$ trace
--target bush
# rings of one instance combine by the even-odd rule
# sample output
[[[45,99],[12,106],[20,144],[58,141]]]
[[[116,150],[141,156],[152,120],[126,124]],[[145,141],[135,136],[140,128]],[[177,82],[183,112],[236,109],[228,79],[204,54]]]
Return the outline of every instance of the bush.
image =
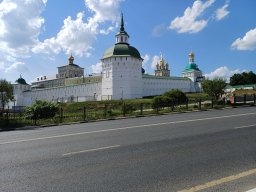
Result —
[[[186,102],[187,101],[187,97],[185,93],[184,93],[178,89],[175,89],[164,93],[164,96],[168,98],[173,101],[174,99],[175,104],[181,104]]]
[[[198,109],[198,105],[193,105],[194,110],[195,109]]]
[[[135,104],[125,104],[125,113],[129,114],[136,110],[135,106],[133,105]]]
[[[211,107],[211,103],[204,103],[204,108],[210,108]]]
[[[174,105],[174,99],[166,96],[157,96],[153,98],[152,103],[152,108],[154,109],[168,107],[173,107]]]
[[[38,101],[35,102],[31,107],[27,107],[25,112],[27,117],[31,117],[33,119],[38,119],[51,118],[55,116],[58,111],[58,105],[50,102],[38,100]]]
[[[161,108],[165,106],[166,102],[166,99],[162,96],[155,96],[152,101],[152,108],[155,109]]]

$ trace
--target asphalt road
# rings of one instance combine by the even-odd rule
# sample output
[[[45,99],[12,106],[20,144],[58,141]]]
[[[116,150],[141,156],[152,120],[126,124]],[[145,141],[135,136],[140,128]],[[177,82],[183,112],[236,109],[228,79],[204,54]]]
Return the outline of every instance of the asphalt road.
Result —
[[[256,107],[246,107],[240,108],[155,116],[108,121],[22,130],[6,132],[0,132],[0,192],[39,191],[68,192],[72,191],[111,192],[139,192],[180,191],[184,190],[191,191],[245,191],[256,188]]]

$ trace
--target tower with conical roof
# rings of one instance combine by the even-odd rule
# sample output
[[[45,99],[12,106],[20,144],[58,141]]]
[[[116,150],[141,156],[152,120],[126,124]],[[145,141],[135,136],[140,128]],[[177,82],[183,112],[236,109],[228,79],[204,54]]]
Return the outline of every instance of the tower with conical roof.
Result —
[[[141,69],[143,60],[138,50],[134,47],[129,44],[129,35],[125,30],[124,23],[123,14],[121,14],[120,30],[115,36],[116,41],[113,46],[106,50],[101,60],[102,64],[102,100],[107,100],[114,99],[116,100],[121,99],[142,98],[142,74]]]

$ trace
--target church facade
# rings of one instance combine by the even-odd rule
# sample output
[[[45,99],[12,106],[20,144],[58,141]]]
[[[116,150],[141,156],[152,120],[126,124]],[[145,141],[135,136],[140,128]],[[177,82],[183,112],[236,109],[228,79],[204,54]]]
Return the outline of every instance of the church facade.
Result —
[[[200,82],[203,79],[202,72],[194,62],[194,54],[192,51],[189,55],[189,62],[182,73],[182,77],[176,77],[170,76],[169,64],[165,62],[163,56],[156,66],[155,74],[153,75],[146,74],[144,69],[142,67],[142,62],[143,60],[138,50],[129,44],[129,36],[124,27],[123,15],[121,18],[120,31],[115,35],[116,41],[113,46],[106,50],[101,59],[102,67],[102,72],[99,74],[88,76],[84,76],[84,68],[74,63],[74,57],[71,55],[68,60],[68,64],[58,67],[58,73],[53,77],[42,76],[37,78],[30,86],[26,82],[21,76],[14,85],[14,93],[16,104],[16,106],[29,106],[37,100],[43,100],[57,102],[76,102],[96,100],[108,100],[131,99],[142,98],[148,96],[160,95],[172,89],[179,89],[184,92],[201,92]]]

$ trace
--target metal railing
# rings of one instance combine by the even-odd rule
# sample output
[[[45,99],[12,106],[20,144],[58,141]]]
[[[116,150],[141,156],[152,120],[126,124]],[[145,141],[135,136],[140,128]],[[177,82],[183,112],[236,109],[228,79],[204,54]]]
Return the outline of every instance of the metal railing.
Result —
[[[110,101],[105,103],[99,102],[94,102],[91,104],[81,103],[81,105],[75,105],[79,106],[71,109],[64,106],[60,105],[58,113],[53,118],[43,119],[38,119],[36,115],[32,117],[27,117],[24,111],[17,111],[10,109],[0,110],[0,129],[10,128],[14,128],[15,126],[32,125],[42,125],[57,124],[73,122],[86,122],[98,120],[103,119],[108,119],[121,118],[129,116],[141,116],[153,114],[161,114],[173,112],[181,112],[197,110],[217,109],[226,107],[227,106],[252,105],[255,105],[256,99],[255,95],[244,95],[242,96],[235,96],[229,100],[225,98],[219,100],[209,99],[202,99],[198,98],[194,99],[189,99],[186,101],[181,103],[177,102],[172,102],[165,104],[160,104],[156,106],[149,102],[142,103],[136,102],[128,102],[124,101],[116,102],[112,102]]]

